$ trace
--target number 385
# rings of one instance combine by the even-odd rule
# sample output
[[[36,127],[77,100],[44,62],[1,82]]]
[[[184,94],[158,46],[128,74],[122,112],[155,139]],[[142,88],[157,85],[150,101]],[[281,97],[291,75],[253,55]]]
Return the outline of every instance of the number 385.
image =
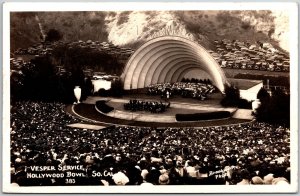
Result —
[[[75,179],[65,179],[65,183],[68,184],[74,184],[75,183]]]

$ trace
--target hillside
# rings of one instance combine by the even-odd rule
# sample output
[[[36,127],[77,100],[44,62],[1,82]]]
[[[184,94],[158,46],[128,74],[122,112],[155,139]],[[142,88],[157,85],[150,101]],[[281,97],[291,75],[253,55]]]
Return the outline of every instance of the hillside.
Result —
[[[214,49],[213,41],[223,39],[247,41],[251,43],[258,41],[268,41],[277,48],[289,51],[288,44],[289,22],[288,13],[281,11],[187,11],[128,11],[124,12],[46,12],[24,13],[11,13],[11,47],[13,52],[18,48],[28,47],[43,40],[46,34],[49,29],[55,29],[61,32],[63,36],[63,41],[71,42],[81,40],[85,41],[89,40],[110,42],[116,45],[130,47],[134,49],[146,41],[152,38],[163,35],[176,35],[186,37],[199,43],[208,49]]]

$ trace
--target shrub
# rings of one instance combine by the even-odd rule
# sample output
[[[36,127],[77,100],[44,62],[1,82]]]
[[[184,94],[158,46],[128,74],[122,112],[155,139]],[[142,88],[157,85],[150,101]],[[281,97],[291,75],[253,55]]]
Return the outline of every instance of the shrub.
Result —
[[[240,94],[239,89],[233,86],[227,86],[229,85],[225,86],[225,96],[221,101],[221,105],[225,107],[234,107],[238,106],[240,99]]]
[[[247,101],[249,100],[243,99],[239,99],[238,104],[238,108],[245,109],[252,109],[252,102]]]
[[[129,19],[129,13],[130,15],[131,11],[125,11],[123,12],[119,15],[119,17],[117,23],[118,26],[124,23],[127,23]]]
[[[101,96],[105,97],[109,96],[109,90],[104,90],[106,89],[102,88],[100,90],[99,88],[98,95]]]
[[[243,99],[240,97],[240,93],[239,89],[233,86],[225,86],[225,96],[221,101],[221,105],[225,107],[236,107],[244,109],[251,109],[252,107],[252,106],[251,102],[250,102],[245,99]]]
[[[119,97],[123,96],[124,91],[123,88],[123,82],[119,79],[112,81],[111,85],[110,94],[112,96]]]
[[[54,29],[50,29],[47,33],[45,40],[46,41],[52,42],[56,41],[61,40],[63,36],[62,35],[58,30]]]
[[[250,23],[248,22],[242,22],[241,27],[242,29],[247,30],[251,27]]]
[[[261,103],[264,103],[269,102],[270,98],[270,96],[266,89],[262,87],[258,93],[257,95],[257,99],[259,99]]]

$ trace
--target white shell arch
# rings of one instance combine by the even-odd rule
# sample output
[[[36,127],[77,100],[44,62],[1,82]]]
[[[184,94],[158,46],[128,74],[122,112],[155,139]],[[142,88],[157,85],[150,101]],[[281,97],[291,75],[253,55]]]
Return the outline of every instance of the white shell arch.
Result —
[[[200,69],[206,72],[211,76],[213,84],[223,93],[225,86],[228,82],[223,71],[215,60],[204,47],[196,43],[185,38],[174,36],[164,36],[149,40],[145,43],[132,55],[127,63],[121,76],[124,83],[124,89],[126,90],[143,88],[159,82],[173,82],[182,78],[182,74],[188,70],[195,69]]]

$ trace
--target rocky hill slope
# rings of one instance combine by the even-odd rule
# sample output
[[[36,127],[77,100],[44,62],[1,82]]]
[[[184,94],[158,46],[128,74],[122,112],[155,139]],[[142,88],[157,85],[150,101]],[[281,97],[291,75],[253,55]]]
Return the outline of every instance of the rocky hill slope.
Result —
[[[247,41],[251,43],[258,41],[266,41],[272,43],[276,48],[280,48],[288,52],[289,50],[288,42],[289,26],[289,20],[288,13],[281,11],[179,11],[125,11],[121,12],[59,12],[11,13],[11,46],[12,52],[18,48],[27,47],[43,40],[50,29],[55,29],[61,32],[64,41],[90,40],[111,42],[116,45],[130,47],[134,49],[146,41],[157,36],[168,35],[175,35],[182,36],[195,41],[209,49],[214,49],[213,41],[223,39]]]

